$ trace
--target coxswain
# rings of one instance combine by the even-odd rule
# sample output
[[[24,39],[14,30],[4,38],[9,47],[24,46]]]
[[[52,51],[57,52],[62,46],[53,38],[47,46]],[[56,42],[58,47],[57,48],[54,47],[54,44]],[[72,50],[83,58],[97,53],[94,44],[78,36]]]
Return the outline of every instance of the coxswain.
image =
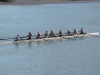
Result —
[[[21,38],[18,34],[17,37],[14,38],[14,41],[20,41],[21,39]]]
[[[50,32],[49,37],[54,37],[54,32],[52,30],[51,33]]]
[[[74,27],[74,31],[73,34],[76,35],[77,35],[77,31]]]
[[[31,32],[29,32],[27,40],[30,40],[33,36]]]
[[[62,36],[63,34],[62,30],[59,31],[59,36]]]
[[[38,33],[36,37],[38,39],[42,38],[41,37],[40,31],[38,31]]]
[[[69,29],[68,28],[67,36],[71,36],[71,33]]]
[[[82,27],[80,31],[79,30],[80,34],[84,34],[84,31]]]
[[[44,38],[49,38],[49,34],[47,30],[45,34],[44,33]]]

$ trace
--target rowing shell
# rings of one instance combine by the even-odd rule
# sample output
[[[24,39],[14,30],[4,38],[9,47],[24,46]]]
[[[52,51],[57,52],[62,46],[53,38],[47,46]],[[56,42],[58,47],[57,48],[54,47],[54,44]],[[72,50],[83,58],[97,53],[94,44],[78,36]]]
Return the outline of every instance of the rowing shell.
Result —
[[[19,43],[32,42],[39,42],[45,40],[45,41],[52,40],[62,39],[62,37],[52,37],[48,38],[36,39],[26,40],[14,41],[8,41],[0,43],[2,44],[10,44],[15,43]]]
[[[53,40],[62,39],[62,37],[52,37],[48,38],[44,38],[42,39],[46,41],[49,40]]]
[[[99,34],[99,32],[94,32],[96,33],[92,33],[82,34],[71,36],[62,36],[62,38],[70,39],[80,37],[93,36],[98,36]]]
[[[91,36],[98,36],[99,34],[99,32],[97,32],[93,33],[82,34],[71,36],[67,36],[55,37],[46,38],[38,39],[25,40],[17,41],[8,41],[0,43],[2,44],[7,44],[18,43],[31,42],[37,42],[45,40],[45,41],[50,40],[60,39],[64,38],[69,39],[80,37]]]

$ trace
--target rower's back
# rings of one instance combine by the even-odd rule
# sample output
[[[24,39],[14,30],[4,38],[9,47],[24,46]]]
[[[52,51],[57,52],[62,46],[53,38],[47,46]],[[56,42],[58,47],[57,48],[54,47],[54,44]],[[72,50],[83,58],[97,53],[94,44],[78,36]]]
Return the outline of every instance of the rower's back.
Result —
[[[18,36],[14,38],[14,41],[20,41],[21,39],[19,35],[16,35]]]

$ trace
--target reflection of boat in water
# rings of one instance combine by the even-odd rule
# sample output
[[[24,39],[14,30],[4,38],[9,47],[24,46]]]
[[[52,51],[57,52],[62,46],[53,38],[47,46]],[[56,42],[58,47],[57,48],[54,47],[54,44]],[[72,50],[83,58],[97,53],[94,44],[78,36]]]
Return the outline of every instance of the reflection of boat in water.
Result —
[[[26,40],[14,41],[9,41],[3,42],[0,44],[5,44],[18,43],[31,42],[37,42],[45,40],[45,41],[52,40],[60,39],[61,40],[63,38],[69,39],[76,38],[80,38],[78,37],[82,38],[80,37],[91,36],[98,36],[99,34],[99,32],[94,32],[96,33],[89,33],[76,35],[68,36],[55,37],[44,38],[38,39],[34,38],[30,40]]]

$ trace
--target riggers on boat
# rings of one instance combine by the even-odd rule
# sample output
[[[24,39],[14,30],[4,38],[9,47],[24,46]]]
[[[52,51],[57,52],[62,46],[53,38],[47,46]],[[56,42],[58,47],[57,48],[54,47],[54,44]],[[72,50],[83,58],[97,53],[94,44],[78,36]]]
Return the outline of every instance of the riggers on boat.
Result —
[[[18,41],[9,41],[3,42],[0,44],[8,44],[15,43],[19,43],[32,42],[37,42],[45,40],[45,41],[50,40],[62,39],[63,38],[70,39],[79,37],[82,38],[80,37],[93,36],[98,36],[99,34],[99,32],[96,32],[92,33],[88,33],[76,35],[68,36],[58,36],[54,37],[44,38],[39,39],[33,38],[29,40],[25,40],[27,39],[23,40],[25,39]]]

